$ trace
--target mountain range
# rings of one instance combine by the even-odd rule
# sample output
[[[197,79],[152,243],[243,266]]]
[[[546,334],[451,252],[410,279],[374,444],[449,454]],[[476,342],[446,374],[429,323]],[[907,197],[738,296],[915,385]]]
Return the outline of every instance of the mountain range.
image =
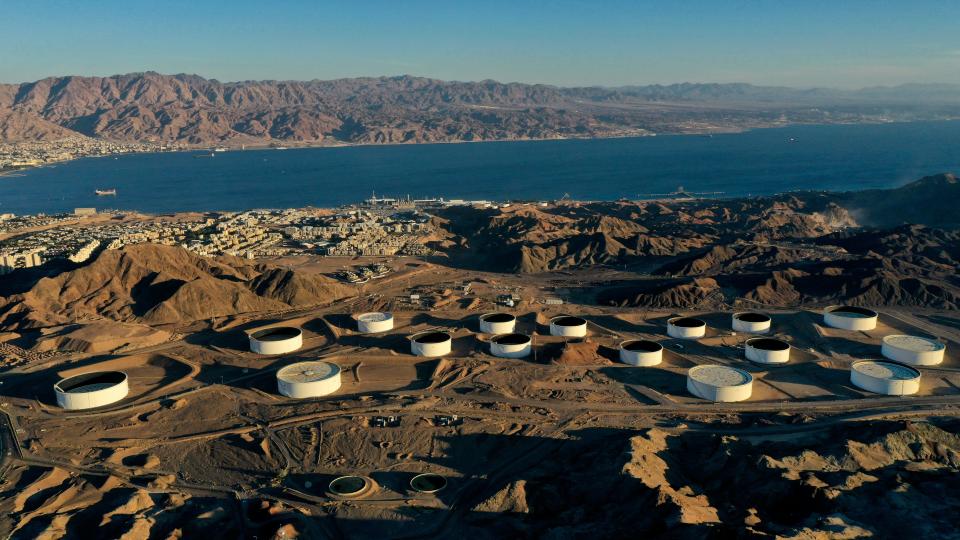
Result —
[[[174,143],[193,145],[344,144],[442,142],[489,140],[608,137],[670,133],[706,133],[801,123],[874,122],[960,118],[960,85],[909,85],[856,90],[802,89],[734,84],[691,84],[572,88],[491,81],[453,82],[410,76],[301,81],[248,81],[224,83],[194,75],[169,75],[148,72],[104,77],[54,77],[22,84],[0,84],[0,142],[55,140],[82,136],[112,141]]]

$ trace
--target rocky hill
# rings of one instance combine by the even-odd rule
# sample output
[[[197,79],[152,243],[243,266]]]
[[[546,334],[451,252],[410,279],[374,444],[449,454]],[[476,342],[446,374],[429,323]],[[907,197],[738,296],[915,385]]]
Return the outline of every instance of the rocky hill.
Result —
[[[734,84],[686,84],[615,88],[569,88],[490,81],[452,82],[409,76],[302,81],[249,81],[225,83],[192,75],[167,75],[150,72],[102,77],[54,77],[28,83],[0,85],[0,141],[49,140],[77,134],[117,141],[204,144],[265,144],[276,141],[317,144],[338,143],[400,143],[640,135],[652,132],[694,132],[741,129],[790,123],[954,118],[960,116],[960,91],[957,87],[872,89],[867,91],[802,90]]]
[[[27,284],[8,282],[0,290],[0,329],[20,331],[95,321],[109,321],[147,324],[182,323],[249,312],[287,309],[291,307],[325,304],[348,295],[351,289],[329,278],[317,275],[305,275],[279,268],[255,265],[246,260],[228,257],[213,259],[200,257],[180,248],[142,243],[119,251],[107,250],[87,264],[35,280],[30,271],[13,273],[8,279],[26,281]]]
[[[798,193],[768,197],[721,200],[677,200],[579,204],[575,203],[546,207],[519,205],[502,209],[451,208],[441,212],[436,224],[449,233],[445,246],[452,264],[469,268],[530,273],[604,266],[634,270],[638,279],[608,284],[595,290],[598,303],[668,308],[712,307],[744,301],[775,306],[807,305],[840,302],[867,305],[901,305],[955,309],[960,307],[960,234],[957,213],[947,208],[960,199],[960,184],[952,174],[926,177],[900,188],[852,193]]]

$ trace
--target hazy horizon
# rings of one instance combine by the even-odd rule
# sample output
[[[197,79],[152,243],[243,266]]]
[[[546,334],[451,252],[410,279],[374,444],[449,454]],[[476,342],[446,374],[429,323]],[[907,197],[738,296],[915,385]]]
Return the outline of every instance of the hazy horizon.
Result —
[[[782,88],[797,90],[819,90],[855,91],[879,88],[894,88],[914,86],[934,87],[939,86],[960,86],[960,82],[931,81],[927,82],[910,82],[849,87],[818,85],[772,85],[759,84],[743,81],[680,80],[671,82],[641,83],[618,85],[600,84],[565,85],[519,80],[501,80],[492,78],[476,79],[445,79],[414,73],[389,73],[326,78],[287,78],[283,79],[263,78],[238,79],[228,80],[203,74],[182,71],[164,72],[153,69],[143,69],[126,72],[108,73],[74,73],[50,74],[29,80],[0,80],[0,84],[16,85],[33,83],[41,80],[71,77],[96,78],[106,78],[139,75],[151,73],[167,77],[197,77],[225,84],[236,84],[248,82],[296,82],[329,81],[356,79],[399,78],[406,77],[437,80],[452,83],[476,83],[491,81],[502,84],[519,84],[532,86],[539,85],[561,88],[596,88],[611,89],[652,86],[700,85],[749,85],[757,87]]]
[[[174,0],[158,11],[151,6],[114,1],[80,4],[60,0],[40,3],[15,0],[5,7],[6,29],[0,37],[0,81],[13,84],[66,75],[103,76],[152,70],[163,73],[193,73],[222,81],[265,80],[324,80],[405,73],[448,81],[492,80],[567,87],[588,86],[616,87],[701,81],[707,83],[745,83],[763,86],[850,89],[918,83],[960,84],[960,48],[951,42],[953,21],[960,19],[960,4],[932,0],[899,4],[852,1],[840,4],[818,1],[799,4],[697,1],[681,3],[611,1],[601,5],[578,1],[514,3],[495,1],[477,5],[450,5],[429,0],[401,5],[376,1],[367,3],[282,1],[267,5],[250,1],[190,3]],[[42,41],[37,39],[36,21],[43,21]]]

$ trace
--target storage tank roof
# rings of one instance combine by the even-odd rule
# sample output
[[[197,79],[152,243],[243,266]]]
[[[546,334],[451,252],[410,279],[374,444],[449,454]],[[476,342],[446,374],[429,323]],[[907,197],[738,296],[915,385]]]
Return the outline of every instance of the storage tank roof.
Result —
[[[876,311],[870,309],[853,306],[833,306],[827,309],[827,312],[838,317],[855,318],[868,318],[877,317],[878,315]]]
[[[329,362],[317,361],[311,362],[301,362],[287,366],[279,370],[277,374],[277,378],[292,383],[304,383],[325,380],[335,375],[340,372],[340,367]]]
[[[901,335],[890,335],[883,338],[882,341],[887,344],[898,349],[914,352],[927,352],[945,350],[945,344],[933,340],[917,336]]]
[[[865,375],[880,379],[897,380],[909,380],[914,379],[920,376],[919,371],[904,365],[890,362],[878,361],[862,361],[853,364],[852,369]]]
[[[730,367],[717,365],[700,365],[690,369],[688,375],[695,381],[717,387],[722,387],[737,386],[751,382],[753,378],[750,374],[742,370]]]
[[[358,320],[366,322],[378,322],[387,320],[392,318],[392,315],[389,313],[375,312],[365,313],[358,316]]]

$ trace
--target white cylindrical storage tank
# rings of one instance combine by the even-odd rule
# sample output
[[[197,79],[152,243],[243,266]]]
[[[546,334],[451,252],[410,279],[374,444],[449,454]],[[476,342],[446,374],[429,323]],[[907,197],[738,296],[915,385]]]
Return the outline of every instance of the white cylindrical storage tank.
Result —
[[[498,313],[488,313],[480,316],[479,321],[479,326],[480,332],[490,334],[510,334],[514,332],[516,324],[516,317],[508,313],[496,312]]]
[[[58,405],[67,410],[79,410],[100,407],[120,401],[128,395],[129,390],[127,374],[119,371],[99,371],[80,374],[60,380],[54,387]]]
[[[300,399],[325,396],[335,392],[341,387],[341,369],[335,364],[323,361],[309,361],[292,364],[280,369],[276,374],[279,393],[290,398]]]
[[[492,355],[504,358],[524,358],[530,355],[532,350],[531,339],[528,335],[513,333],[495,335],[490,341],[490,351]]]
[[[667,334],[671,337],[685,339],[696,339],[704,337],[706,333],[706,323],[700,319],[688,317],[676,317],[668,320]]]
[[[687,376],[687,389],[692,395],[715,402],[735,402],[749,399],[752,393],[753,376],[749,373],[736,368],[718,365],[699,365],[689,369]]]
[[[878,314],[876,311],[861,307],[841,305],[843,306],[830,306],[824,310],[824,323],[828,326],[835,328],[849,330],[861,331],[874,330],[877,324]]]
[[[379,333],[389,331],[394,328],[394,319],[391,313],[378,312],[362,313],[357,316],[357,321],[358,331],[366,334]]]
[[[901,396],[914,394],[919,391],[921,375],[919,371],[907,365],[894,362],[865,360],[856,362],[851,366],[850,377],[851,383],[860,388],[867,391],[880,394]]]
[[[662,362],[663,346],[656,342],[648,340],[630,340],[622,342],[619,349],[619,359],[623,363],[635,366],[646,367],[658,365]]]
[[[250,350],[258,354],[271,355],[283,354],[293,352],[299,349],[302,345],[302,330],[294,327],[277,326],[260,330],[250,334],[249,338]]]
[[[450,353],[452,346],[452,338],[448,333],[440,331],[429,331],[416,334],[410,338],[411,342],[411,353],[417,356],[432,357],[439,357]]]
[[[552,318],[550,321],[550,333],[552,336],[573,337],[585,337],[587,334],[587,323],[585,319],[578,317],[565,315]]]
[[[762,334],[769,332],[771,325],[771,318],[767,315],[761,313],[751,312],[741,312],[732,314],[732,330],[739,332]]]
[[[916,336],[902,335],[889,335],[882,339],[881,351],[883,356],[891,360],[911,365],[927,366],[940,364],[944,360],[945,344],[931,339]]]
[[[751,338],[746,341],[745,346],[745,355],[748,360],[758,363],[769,364],[774,364],[785,363],[789,361],[791,346],[786,341],[770,338]]]

